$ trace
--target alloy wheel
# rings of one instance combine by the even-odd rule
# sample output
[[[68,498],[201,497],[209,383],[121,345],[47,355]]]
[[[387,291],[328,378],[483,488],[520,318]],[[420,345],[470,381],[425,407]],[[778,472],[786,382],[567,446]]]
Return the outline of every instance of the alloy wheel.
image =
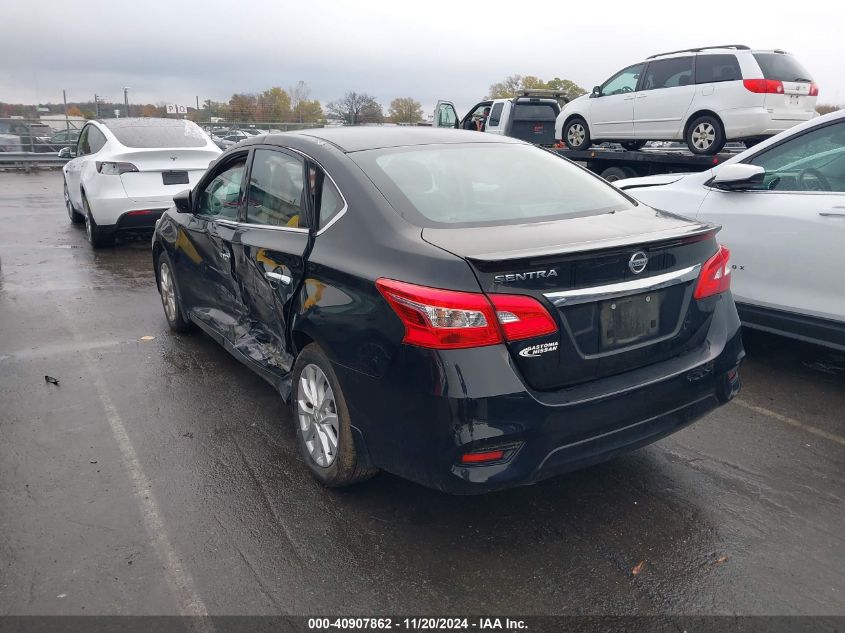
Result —
[[[574,123],[568,128],[567,139],[572,146],[579,146],[584,142],[586,134],[583,126],[579,123]]]
[[[715,141],[716,135],[716,131],[713,125],[707,122],[701,122],[694,129],[691,136],[692,136],[693,145],[698,149],[705,150],[711,147]]]
[[[164,310],[168,319],[172,324],[176,319],[176,300],[175,289],[169,265],[163,261],[160,266],[159,273],[160,294]]]
[[[89,211],[85,216],[85,225],[86,235],[89,242],[93,243],[92,232],[93,234],[92,219]]]
[[[67,185],[65,182],[64,187],[64,198],[66,206],[67,211],[70,218],[73,219],[75,213],[70,199]]]
[[[300,374],[297,397],[297,407],[300,430],[306,447],[313,461],[321,467],[328,467],[335,461],[338,449],[339,426],[337,407],[332,389],[324,372],[316,364],[307,364]]]

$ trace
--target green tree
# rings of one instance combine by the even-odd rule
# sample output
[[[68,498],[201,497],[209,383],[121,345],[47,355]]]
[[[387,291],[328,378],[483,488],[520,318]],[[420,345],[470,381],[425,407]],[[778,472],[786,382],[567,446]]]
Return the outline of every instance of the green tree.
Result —
[[[392,100],[388,109],[390,120],[395,123],[405,123],[412,124],[423,120],[423,111],[420,103],[411,97],[400,97]]]
[[[302,123],[311,123],[320,121],[325,118],[320,102],[317,100],[302,100],[298,105],[295,113],[298,117],[298,121]]]
[[[233,94],[229,102],[231,118],[236,121],[255,121],[258,109],[258,107],[256,95],[250,94]]]
[[[369,123],[381,123],[384,117],[381,105],[377,103],[373,97],[365,93],[359,93],[352,91],[346,93],[343,97],[333,102],[328,103],[326,107],[329,114],[336,118],[341,119],[347,124],[351,125]]]
[[[257,99],[258,109],[258,119],[266,121],[273,121],[278,122],[291,120],[291,97],[286,91],[279,87],[274,87],[264,91]]]
[[[562,79],[557,77],[547,82],[535,76],[510,75],[500,82],[490,85],[488,99],[507,98],[517,96],[522,90],[539,89],[555,90],[563,93],[567,100],[571,100],[587,92],[585,90],[570,80]]]

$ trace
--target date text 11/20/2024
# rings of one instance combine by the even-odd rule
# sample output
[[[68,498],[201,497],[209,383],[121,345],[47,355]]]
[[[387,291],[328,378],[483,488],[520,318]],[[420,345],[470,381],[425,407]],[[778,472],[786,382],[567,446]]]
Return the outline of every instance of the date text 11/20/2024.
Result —
[[[352,617],[346,618],[308,618],[308,630],[349,630],[353,631],[368,630],[390,630],[394,629],[470,631],[475,630],[524,630],[528,628],[524,620],[518,619],[491,617],[483,617],[475,619],[465,618],[445,618],[432,617],[410,618],[384,618]]]

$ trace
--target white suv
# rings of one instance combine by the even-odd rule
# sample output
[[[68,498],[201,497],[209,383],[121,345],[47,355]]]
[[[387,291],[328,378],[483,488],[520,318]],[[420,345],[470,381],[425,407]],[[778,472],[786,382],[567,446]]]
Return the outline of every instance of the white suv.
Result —
[[[632,150],[640,149],[648,140],[684,140],[692,152],[698,154],[714,154],[719,152],[727,141],[744,141],[749,145],[814,117],[818,91],[809,74],[793,56],[780,50],[753,51],[744,44],[683,50],[651,56],[646,61],[624,68],[588,94],[573,100],[561,112],[556,121],[556,137],[573,150],[587,149],[593,142],[615,141]]]

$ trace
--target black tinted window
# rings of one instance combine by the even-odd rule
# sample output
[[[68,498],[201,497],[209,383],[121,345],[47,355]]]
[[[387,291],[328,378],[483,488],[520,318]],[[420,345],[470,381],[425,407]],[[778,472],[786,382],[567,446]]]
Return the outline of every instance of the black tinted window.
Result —
[[[795,58],[790,55],[775,53],[755,53],[753,56],[762,70],[764,78],[781,81],[812,81],[811,75],[808,72]]]
[[[500,120],[504,104],[502,103],[498,103],[493,106],[489,118],[488,125],[494,127],[499,125]]]
[[[649,90],[689,85],[693,83],[693,56],[653,61],[648,64],[640,90]]]
[[[722,54],[718,55],[698,55],[696,59],[695,73],[696,83],[707,83],[727,81],[741,80],[742,76],[740,68],[735,55],[729,54]]]
[[[201,193],[197,206],[197,213],[233,220],[237,221],[242,179],[246,160],[241,159],[227,166],[209,183]]]
[[[307,228],[307,216],[304,209],[303,162],[298,158],[278,151],[259,149],[255,151],[249,184],[246,222],[250,223],[292,228]]]
[[[555,121],[558,113],[552,104],[541,104],[517,103],[514,109],[514,113],[513,117],[515,121]]]
[[[161,148],[202,147],[208,142],[205,134],[197,125],[190,121],[151,119],[136,119],[110,123],[109,128],[120,143],[127,147],[138,148]]]

